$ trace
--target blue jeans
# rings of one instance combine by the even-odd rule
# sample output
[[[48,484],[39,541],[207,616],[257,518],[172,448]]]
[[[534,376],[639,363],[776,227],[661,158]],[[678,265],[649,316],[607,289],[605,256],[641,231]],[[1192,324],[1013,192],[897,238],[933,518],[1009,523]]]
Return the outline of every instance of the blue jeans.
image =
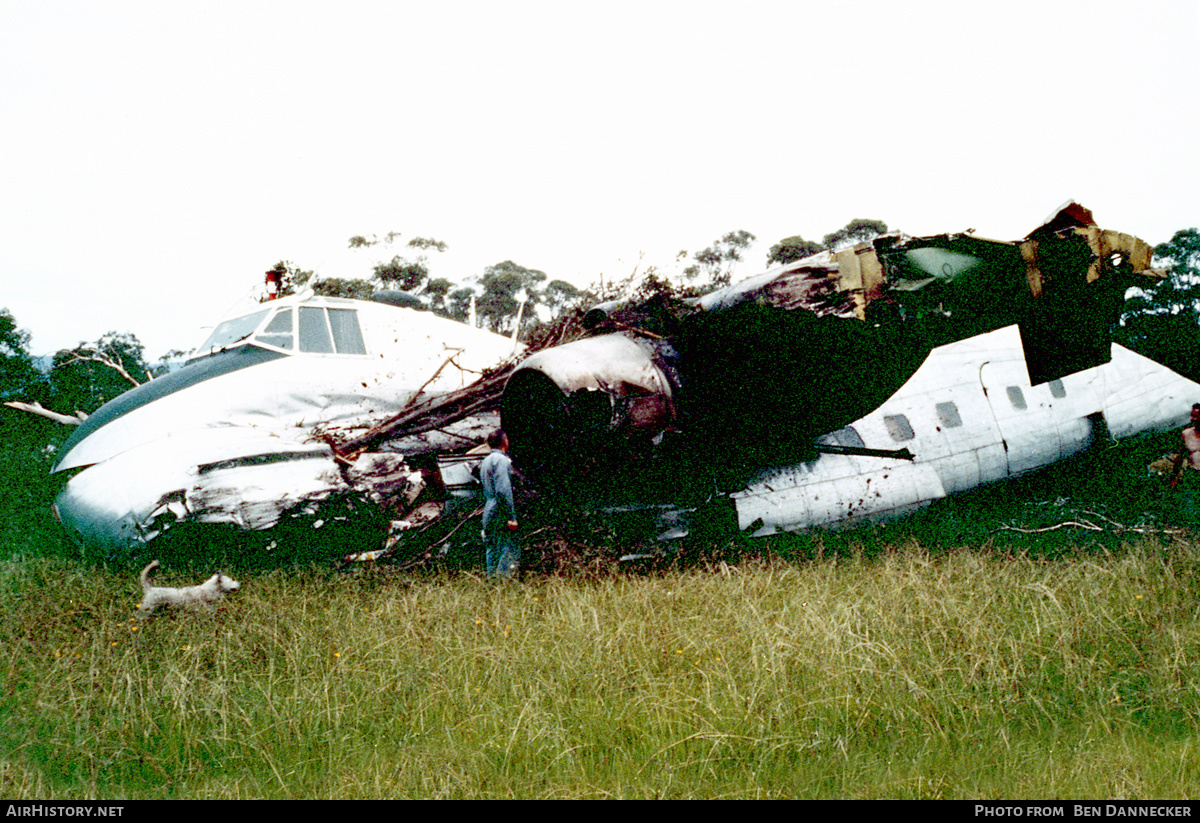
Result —
[[[503,578],[512,578],[518,575],[521,555],[520,546],[515,532],[508,530],[506,521],[497,519],[482,534],[486,548],[486,572],[490,575]]]

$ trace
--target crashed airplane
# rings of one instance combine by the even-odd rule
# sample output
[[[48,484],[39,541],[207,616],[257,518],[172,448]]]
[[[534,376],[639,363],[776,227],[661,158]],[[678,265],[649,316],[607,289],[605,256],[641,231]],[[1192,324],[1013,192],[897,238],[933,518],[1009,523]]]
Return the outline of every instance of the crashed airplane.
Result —
[[[757,535],[894,517],[955,493],[1030,472],[1084,451],[1095,442],[1181,426],[1200,397],[1200,385],[1112,341],[1127,291],[1162,276],[1151,269],[1151,248],[1137,237],[1097,228],[1089,210],[1069,201],[1021,242],[999,242],[959,233],[917,238],[894,234],[785,265],[680,306],[668,300],[598,306],[584,319],[596,335],[530,356],[511,374],[501,402],[502,424],[512,439],[514,460],[539,483],[597,498],[616,511],[657,506],[660,538],[685,534],[699,518]]]
[[[1029,472],[1084,451],[1093,443],[1183,425],[1200,385],[1112,341],[1127,291],[1159,278],[1144,240],[1097,227],[1090,212],[1072,201],[1019,242],[990,241],[967,233],[919,237],[889,234],[782,266],[696,299],[682,300],[663,292],[638,302],[600,304],[581,318],[588,336],[534,353],[512,368],[515,341],[406,307],[401,293],[381,298],[396,305],[305,296],[282,299],[221,324],[183,369],[128,392],[95,412],[67,441],[53,470],[74,473],[55,502],[56,516],[77,542],[117,554],[134,550],[180,523],[216,523],[261,530],[338,496],[366,498],[404,517],[422,486],[460,493],[472,485],[467,452],[499,418],[511,438],[514,460],[538,490],[572,505],[649,517],[654,535],[670,539],[712,524],[757,535],[898,516],[952,494]]]
[[[382,292],[373,303],[308,294],[263,303],[258,309],[221,323],[181,369],[126,392],[89,416],[65,442],[52,471],[73,474],[54,503],[53,513],[75,542],[115,556],[144,544],[178,522],[222,523],[255,530],[270,528],[286,515],[338,495],[361,494],[379,501],[413,497],[425,479],[404,457],[473,445],[495,424],[494,401],[463,390],[514,355],[514,340],[412,308],[412,299],[400,292]],[[366,452],[363,447],[389,437],[387,423],[417,418],[425,425],[409,426],[392,444],[405,452]]]

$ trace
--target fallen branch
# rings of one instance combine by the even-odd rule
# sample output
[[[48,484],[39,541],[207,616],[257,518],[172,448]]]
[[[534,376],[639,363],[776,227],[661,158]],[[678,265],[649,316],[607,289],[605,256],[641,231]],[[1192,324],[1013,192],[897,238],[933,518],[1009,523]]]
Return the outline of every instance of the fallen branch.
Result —
[[[1014,526],[1003,525],[998,529],[1028,534],[1051,532],[1066,527],[1076,527],[1091,531],[1105,531],[1106,527],[1084,520],[1082,521],[1065,521],[1052,526],[1033,529],[1022,528]],[[1126,526],[1101,515],[1089,512],[1109,523],[1113,532],[1118,533],[1129,532],[1139,534],[1182,534],[1185,530],[1181,528],[1167,528]]]
[[[1065,521],[1052,526],[1035,529],[1029,529],[1005,525],[1000,526],[1000,530],[1005,530],[1028,534],[1049,532],[1057,530],[1061,528],[1073,526],[1093,531],[1103,531],[1102,527],[1086,521],[1082,522],[1074,521]]]
[[[381,441],[397,437],[410,436],[445,427],[474,414],[498,409],[505,381],[513,368],[511,364],[462,389],[429,398],[400,412],[367,432],[342,444],[339,450],[341,454],[349,457]]]

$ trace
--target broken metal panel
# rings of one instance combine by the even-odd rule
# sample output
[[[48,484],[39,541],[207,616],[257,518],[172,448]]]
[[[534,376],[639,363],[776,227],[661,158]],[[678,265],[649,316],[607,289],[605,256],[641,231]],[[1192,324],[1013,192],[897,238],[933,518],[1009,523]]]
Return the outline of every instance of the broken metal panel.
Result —
[[[1131,235],[1109,230],[1102,230],[1094,226],[1074,230],[1076,234],[1085,238],[1095,258],[1089,267],[1087,277],[1088,283],[1095,282],[1104,272],[1126,266],[1137,272],[1144,272],[1151,269],[1152,247],[1144,241]]]
[[[822,252],[817,255],[769,271],[700,298],[697,305],[703,310],[709,312],[725,310],[751,301],[783,310],[806,310],[818,316],[832,316],[850,318],[856,317],[854,288],[862,289],[862,279],[857,267],[850,275],[853,286],[847,285],[843,278],[838,261],[831,252]]]
[[[480,492],[481,487],[478,475],[479,467],[486,455],[485,453],[467,453],[454,455],[443,455],[438,457],[437,463],[442,484],[446,492],[452,497],[463,498],[473,497]]]
[[[1103,277],[1121,271],[1161,280],[1163,273],[1151,268],[1152,260],[1152,247],[1146,242],[1132,235],[1089,226],[1064,229],[1055,235],[1039,235],[1020,244],[1021,255],[1026,265],[1026,275],[1031,294],[1036,298],[1041,297],[1044,291],[1044,277],[1040,260],[1044,253],[1043,245],[1049,241],[1052,247],[1055,240],[1060,243],[1068,237],[1080,237],[1086,244],[1091,256],[1085,271],[1080,273],[1088,284],[1094,283]]]
[[[303,502],[322,500],[335,493],[349,491],[330,454],[291,458],[285,461],[246,465],[235,465],[201,473],[185,490],[183,501],[186,522],[227,523],[246,529],[261,530],[276,524],[284,512]]]
[[[1036,299],[1042,297],[1042,275],[1038,265],[1038,242],[1034,240],[1029,240],[1020,244],[1020,249],[1026,272],[1026,281],[1031,295]]]
[[[255,530],[275,524],[283,511],[302,502],[319,500],[349,489],[336,466],[331,449],[324,443],[306,443],[267,436],[248,429],[231,428],[194,431],[187,436],[169,437],[122,453],[81,471],[68,481],[54,503],[59,518],[70,535],[82,544],[104,548],[110,555],[157,536],[163,525],[181,520],[230,523]]]
[[[1068,200],[1054,211],[1037,227],[1026,236],[1032,238],[1040,234],[1055,233],[1063,229],[1092,226],[1096,225],[1092,212],[1073,200]]]
[[[868,304],[881,298],[886,280],[880,258],[871,244],[860,244],[835,253],[842,287],[852,295],[855,307],[854,314],[860,320],[866,320],[866,308]]]
[[[350,485],[365,492],[370,499],[381,504],[391,498],[410,506],[425,487],[425,482],[421,473],[412,469],[401,454],[391,453],[366,453],[360,454],[353,464],[346,469],[344,475]]]

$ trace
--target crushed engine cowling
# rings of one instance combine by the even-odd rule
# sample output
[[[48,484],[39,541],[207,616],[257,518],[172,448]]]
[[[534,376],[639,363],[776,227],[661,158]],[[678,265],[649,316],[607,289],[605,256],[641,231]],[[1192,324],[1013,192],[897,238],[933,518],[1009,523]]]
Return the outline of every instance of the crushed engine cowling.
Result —
[[[676,418],[675,397],[679,388],[678,376],[671,364],[675,352],[666,342],[622,334],[613,334],[579,340],[556,348],[544,350],[526,359],[508,380],[501,402],[501,423],[510,436],[514,457],[522,467],[535,473],[575,468],[603,456],[612,458],[614,450],[627,454],[647,445],[674,425]]]

